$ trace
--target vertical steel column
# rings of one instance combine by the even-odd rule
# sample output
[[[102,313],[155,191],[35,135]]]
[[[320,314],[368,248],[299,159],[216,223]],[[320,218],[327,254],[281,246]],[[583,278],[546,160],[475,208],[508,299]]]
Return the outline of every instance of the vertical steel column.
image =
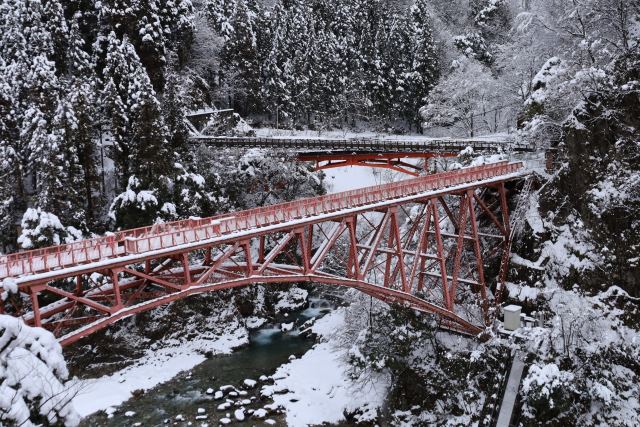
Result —
[[[189,287],[190,287],[192,283],[192,279],[190,270],[190,266],[188,257],[188,253],[183,253],[181,256],[181,261],[183,269],[184,282],[183,286],[188,288]]]
[[[312,256],[313,246],[313,236],[314,238],[313,229],[314,225],[312,224],[308,226],[307,235],[307,252],[308,252],[307,256],[309,260],[310,260]]]
[[[488,326],[489,324],[488,302],[487,297],[486,286],[484,274],[484,266],[481,248],[480,245],[480,239],[478,232],[475,210],[473,206],[473,190],[467,190],[467,195],[471,226],[471,231],[476,259],[476,264],[478,272],[478,283],[480,287],[481,299],[482,299],[481,304],[486,325]]]
[[[383,280],[383,287],[387,288],[394,283],[390,283],[391,277],[391,267],[393,258],[393,254],[389,251],[386,253],[385,270]],[[387,247],[390,251],[394,244],[395,234],[394,226],[395,210],[390,215],[390,224],[389,231],[387,239]]]
[[[501,265],[499,275],[499,280],[496,288],[495,303],[500,305],[504,293],[504,289],[506,285],[506,281],[508,273],[511,245],[511,232],[507,198],[504,182],[499,183],[499,193],[503,227],[505,231],[505,239],[503,245],[503,253],[501,261]]]
[[[29,292],[30,292],[30,296],[34,317],[33,316],[34,322],[34,327],[41,327],[42,323],[41,322],[41,315],[38,297],[39,290],[34,287],[30,287]]]
[[[305,234],[305,229],[303,228],[296,231],[300,247],[301,254],[303,265],[303,270],[305,275],[309,273],[311,269],[309,253],[307,242]]]
[[[251,256],[251,251],[250,242],[247,240],[242,243],[242,244],[245,255],[246,263],[246,277],[250,277],[254,274],[253,261],[252,254]]]
[[[356,225],[357,217],[355,216],[346,219],[349,232],[350,245],[349,246],[349,255],[347,267],[347,273],[348,277],[353,278],[359,278],[360,274],[359,257],[357,245],[356,229]]]
[[[391,209],[387,209],[382,220],[378,226],[375,232],[371,238],[369,252],[365,257],[363,255],[364,261],[358,280],[363,280],[369,270],[374,259],[379,246],[383,235],[389,221],[389,217]]]
[[[381,241],[389,219],[391,209],[388,209],[385,213],[383,218],[376,231],[372,237],[369,252],[364,259],[365,261],[358,278],[360,280],[364,280],[365,277],[370,268]]]
[[[390,228],[394,232],[396,251],[397,261],[400,266],[400,270],[402,289],[404,293],[409,291],[407,283],[406,272],[404,260],[404,253],[401,240],[399,227],[397,217],[397,210],[393,210],[391,213],[391,223]]]
[[[450,297],[448,282],[447,277],[446,260],[444,254],[443,240],[442,239],[438,209],[434,199],[432,199],[431,205],[434,223],[435,238],[436,244],[437,255],[440,267],[441,273],[443,296],[444,301],[447,309],[453,310],[453,302]]]
[[[266,236],[262,235],[259,238],[259,245],[258,258],[258,262],[259,264],[263,264],[265,260],[265,237]]]
[[[115,269],[110,270],[111,274],[112,284],[112,288],[114,296],[114,305],[113,309],[117,310],[122,307],[121,294],[118,275],[121,270]]]
[[[460,271],[460,266],[464,243],[466,228],[466,216],[468,211],[465,206],[468,202],[466,193],[462,193],[460,200],[460,204],[458,226],[458,234],[456,242],[456,249],[453,266],[451,290],[450,295],[451,305],[455,304],[455,299],[458,283],[458,278]]]
[[[426,213],[425,215],[424,226],[421,233],[418,245],[416,249],[416,255],[414,258],[414,264],[412,268],[411,279],[412,285],[417,273],[418,276],[417,292],[421,292],[424,288],[426,260],[426,252],[428,248],[429,234],[431,226],[431,210],[429,209],[429,205],[433,201],[427,201]]]
[[[413,241],[414,236],[418,230],[426,211],[428,203],[423,205],[423,209],[412,224],[409,230],[406,234],[403,244],[403,249],[408,249],[410,245]],[[398,264],[396,264],[391,279],[394,284],[400,269]],[[410,291],[412,291],[413,287],[413,276],[409,276],[407,280]],[[411,275],[413,269],[411,269],[409,271]]]
[[[82,275],[78,275],[77,277],[76,275],[76,282],[75,295],[77,296],[81,296],[82,294],[82,284],[83,286],[82,279]]]

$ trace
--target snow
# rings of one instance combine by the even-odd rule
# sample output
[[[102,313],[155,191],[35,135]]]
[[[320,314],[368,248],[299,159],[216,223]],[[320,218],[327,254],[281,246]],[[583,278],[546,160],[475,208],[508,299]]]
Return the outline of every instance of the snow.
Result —
[[[18,285],[14,278],[6,278],[1,282],[1,286],[3,290],[4,291],[0,293],[0,299],[3,301],[7,299],[9,295],[9,294],[13,294],[18,292]]]
[[[325,172],[325,182],[329,193],[336,193],[379,184],[379,172],[371,168],[359,167],[344,167],[327,170]]]
[[[243,421],[245,418],[245,409],[243,408],[241,408],[234,411],[234,415],[235,419],[239,421]]]
[[[267,414],[267,412],[265,409],[261,408],[256,410],[255,410],[252,415],[255,418],[260,419],[264,418]]]
[[[515,298],[521,301],[525,301],[534,302],[542,291],[542,289],[525,285],[517,285],[513,283],[507,282],[507,290],[508,288],[510,298]]]
[[[44,329],[28,327],[20,320],[7,315],[0,315],[0,419],[6,421],[11,425],[13,420],[18,425],[29,427],[33,425],[29,419],[31,407],[52,425],[61,420],[66,426],[76,426],[80,420],[72,402],[73,396],[79,390],[68,383],[62,384],[69,374],[62,353],[62,349],[52,334]]]
[[[274,307],[276,312],[280,312],[284,310],[288,311],[300,308],[306,303],[308,295],[308,291],[307,290],[294,286],[282,291],[278,292],[277,298],[277,302]]]
[[[373,409],[381,407],[387,392],[387,384],[374,381],[360,389],[347,378],[348,365],[344,358],[344,351],[337,348],[331,337],[344,323],[344,309],[339,309],[319,319],[312,328],[313,332],[323,337],[326,341],[319,343],[301,357],[279,367],[273,376],[275,384],[262,387],[263,394],[271,396],[276,406],[281,406],[285,410],[287,426],[303,426],[327,423],[334,423],[344,420],[344,410],[354,410],[362,407]],[[287,389],[287,393],[277,393]]]
[[[532,86],[534,89],[529,98],[525,101],[525,105],[529,105],[534,102],[536,103],[543,104],[548,95],[547,93],[550,85],[553,81],[558,79],[563,74],[566,72],[566,68],[562,60],[557,57],[553,57],[549,59],[535,76],[532,81]]]
[[[532,193],[530,197],[528,208],[525,214],[525,217],[527,222],[535,234],[539,234],[544,232],[545,230],[543,221],[539,213],[539,197],[537,193]]]
[[[256,133],[256,137],[277,138],[285,139],[289,138],[294,139],[316,139],[320,138],[327,139],[373,139],[389,141],[414,141],[419,142],[429,140],[446,140],[450,138],[431,138],[419,133],[403,134],[399,135],[381,132],[371,131],[324,130],[320,132],[311,130],[301,130],[277,129],[265,127],[255,129]],[[481,141],[487,141],[505,143],[512,142],[513,138],[509,135],[505,133],[494,133],[483,135],[477,135],[471,138],[456,138],[456,140]]]
[[[554,228],[555,234],[552,238],[543,242],[538,259],[534,261],[528,260],[514,254],[512,261],[516,264],[545,272],[544,284],[555,287],[555,277],[566,277],[573,269],[577,271],[586,271],[595,268],[601,261],[595,254],[595,248],[583,226],[582,221],[571,214],[567,219],[565,224]]]
[[[523,392],[528,393],[536,385],[539,389],[539,393],[548,398],[550,396],[554,389],[573,379],[573,375],[571,372],[561,371],[555,363],[550,363],[541,366],[537,364],[531,365],[529,369],[528,374],[522,384]]]
[[[611,404],[614,396],[614,392],[606,386],[600,383],[595,383],[592,388],[592,393],[603,401],[607,405]]]
[[[133,365],[125,368],[113,374],[94,379],[77,380],[77,386],[81,391],[74,399],[74,403],[79,412],[83,417],[100,410],[119,405],[131,397],[131,392],[137,389],[147,390],[161,383],[168,381],[179,373],[190,369],[206,360],[204,349],[216,354],[228,354],[235,348],[248,343],[248,334],[244,328],[235,328],[226,334],[213,339],[209,336],[190,341],[175,343],[175,346],[162,348],[157,350],[147,350],[146,354]],[[218,391],[213,397],[218,399]]]
[[[18,243],[22,249],[31,249],[37,246],[41,247],[44,245],[57,245],[63,243],[69,243],[82,235],[77,229],[70,227],[69,229],[64,227],[57,216],[52,213],[43,211],[39,208],[28,208],[24,214],[21,223],[22,232],[18,239]]]
[[[247,328],[252,329],[256,329],[260,327],[266,323],[267,319],[254,316],[251,316],[246,319],[246,324]]]
[[[258,383],[254,380],[250,379],[245,379],[243,382],[243,383],[246,387],[253,388]]]

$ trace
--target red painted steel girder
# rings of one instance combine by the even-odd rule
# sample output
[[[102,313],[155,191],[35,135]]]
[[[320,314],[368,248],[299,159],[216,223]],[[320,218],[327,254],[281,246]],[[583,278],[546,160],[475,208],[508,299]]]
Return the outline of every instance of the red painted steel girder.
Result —
[[[326,170],[339,167],[358,166],[387,169],[402,173],[416,177],[420,175],[421,168],[403,159],[422,159],[426,161],[431,158],[440,157],[455,157],[458,153],[450,152],[401,152],[368,152],[362,153],[352,152],[330,153],[302,153],[298,154],[297,159],[304,162],[313,162],[317,165],[314,170]]]
[[[502,248],[500,284],[506,280],[505,262],[508,258],[509,229],[506,194],[504,182],[522,175],[521,165],[503,162],[342,193],[198,220],[182,221],[120,232],[112,236],[11,255],[0,260],[0,275],[10,273],[30,302],[15,297],[2,303],[5,311],[22,317],[28,323],[49,328],[62,335],[61,343],[70,344],[124,317],[194,294],[254,284],[310,282],[353,287],[385,301],[398,302],[439,317],[452,329],[475,335],[490,323],[491,305],[499,302],[499,295],[493,296],[484,276],[485,252]],[[485,203],[479,189],[491,189],[497,203]],[[59,281],[74,278],[74,287]],[[99,284],[93,280],[94,272],[103,278]],[[463,263],[471,271],[462,277]],[[456,234],[444,232],[453,225]],[[493,212],[490,206],[498,206],[500,214]],[[42,301],[57,300],[41,307]],[[417,214],[407,214],[412,206]]]

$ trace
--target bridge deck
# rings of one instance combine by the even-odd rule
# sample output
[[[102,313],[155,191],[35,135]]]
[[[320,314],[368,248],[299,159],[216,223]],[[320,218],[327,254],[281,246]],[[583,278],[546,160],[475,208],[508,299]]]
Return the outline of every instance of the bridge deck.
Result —
[[[447,192],[466,189],[489,182],[509,179],[522,174],[522,163],[499,162],[493,164],[457,170],[376,186],[242,211],[201,219],[191,219],[118,232],[102,237],[0,257],[0,280],[8,277],[15,278],[18,284],[41,283],[76,272],[145,260],[161,254],[169,254],[189,248],[196,249],[212,243],[232,241],[240,236],[256,235],[321,221],[355,212],[382,208],[430,196],[440,191]]]
[[[367,152],[424,152],[457,153],[470,146],[474,151],[491,152],[503,151],[526,152],[536,151],[533,145],[519,144],[509,141],[503,141],[476,139],[423,138],[407,139],[361,138],[347,138],[343,139],[323,138],[276,138],[254,137],[230,137],[192,136],[190,141],[204,143],[211,146],[222,148],[248,148],[283,149],[301,151],[333,151],[366,153]]]

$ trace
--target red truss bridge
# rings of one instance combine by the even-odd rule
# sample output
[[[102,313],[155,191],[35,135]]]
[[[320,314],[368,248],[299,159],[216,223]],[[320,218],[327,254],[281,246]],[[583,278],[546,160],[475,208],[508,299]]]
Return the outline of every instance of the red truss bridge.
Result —
[[[521,163],[503,162],[430,175],[398,182],[221,215],[209,218],[185,220],[118,232],[97,238],[0,257],[0,280],[4,280],[5,288],[17,290],[2,301],[0,311],[20,317],[28,324],[47,328],[57,334],[62,345],[68,345],[123,318],[191,295],[255,284],[300,283],[304,282],[351,287],[384,301],[400,303],[417,310],[432,314],[442,327],[469,334],[478,334],[491,324],[495,305],[499,303],[507,272],[510,246],[510,225],[508,204],[509,182],[520,179],[526,174]]]
[[[191,137],[192,142],[205,144],[216,148],[267,149],[271,152],[279,150],[296,152],[298,161],[315,163],[315,171],[347,166],[362,166],[388,169],[418,177],[423,169],[407,159],[427,160],[438,157],[457,157],[463,149],[470,147],[475,152],[493,153],[506,151],[519,153],[536,151],[533,145],[516,143],[511,140],[473,138],[467,139],[433,138],[393,139],[387,138],[299,138],[210,136],[194,133]]]

